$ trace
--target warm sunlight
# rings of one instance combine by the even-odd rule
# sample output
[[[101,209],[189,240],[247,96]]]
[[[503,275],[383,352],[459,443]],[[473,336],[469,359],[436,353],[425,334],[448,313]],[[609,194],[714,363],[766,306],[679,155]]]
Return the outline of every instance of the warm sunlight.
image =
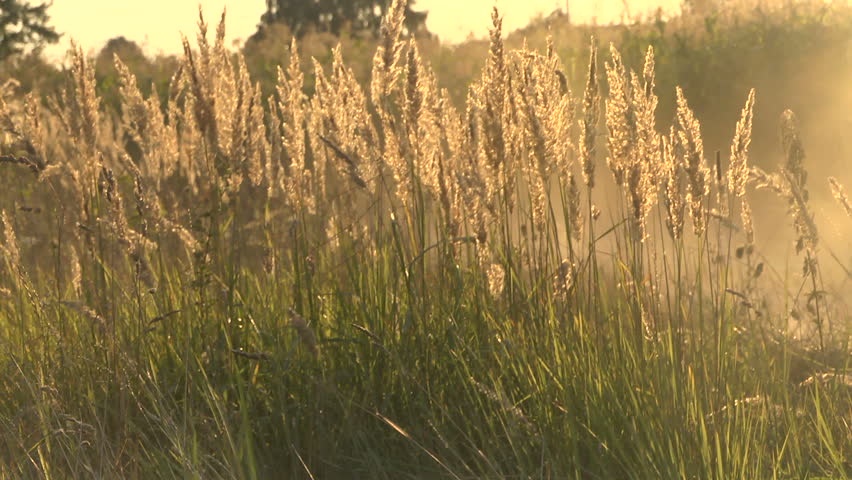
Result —
[[[140,44],[152,53],[162,52],[173,53],[180,49],[179,31],[194,36],[198,3],[202,5],[210,23],[214,25],[223,8],[227,8],[227,33],[229,42],[245,39],[253,33],[265,8],[265,2],[258,0],[151,0],[144,1],[130,0],[119,2],[111,0],[60,0],[55,3],[49,11],[53,21],[59,31],[65,34],[60,44],[49,47],[47,53],[52,58],[61,58],[73,39],[81,44],[86,51],[100,49],[108,39],[121,35]],[[414,8],[429,11],[427,27],[444,41],[459,42],[471,35],[485,36],[490,23],[489,12],[495,0],[419,0]],[[618,20],[624,12],[623,0],[605,0],[574,2],[566,0],[504,0],[495,2],[503,13],[505,31],[511,31],[524,26],[537,15],[547,15],[570,4],[570,14],[575,21],[605,23]],[[679,0],[634,0],[627,2],[633,15],[661,7],[668,10],[677,9]]]
[[[198,39],[198,0],[0,0],[0,478],[415,479],[852,479],[852,0],[344,0],[201,0],[208,30]],[[502,35],[493,34],[493,5],[503,18]],[[32,45],[66,35],[45,54]]]

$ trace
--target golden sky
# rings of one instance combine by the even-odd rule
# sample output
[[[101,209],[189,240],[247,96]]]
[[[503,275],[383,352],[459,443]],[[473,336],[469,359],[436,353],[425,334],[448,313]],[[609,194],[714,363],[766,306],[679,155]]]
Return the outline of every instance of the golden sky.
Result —
[[[211,25],[211,35],[223,7],[227,9],[227,35],[228,43],[251,36],[265,8],[265,0],[55,0],[49,11],[52,23],[64,36],[60,44],[49,48],[47,53],[50,58],[60,58],[73,38],[87,51],[100,49],[109,38],[123,36],[139,43],[150,53],[174,53],[180,50],[180,31],[192,38],[196,31],[197,9],[200,2]],[[566,0],[463,0],[416,0],[415,9],[430,11],[426,26],[444,41],[455,42],[462,41],[471,33],[475,36],[485,36],[490,23],[490,9],[496,3],[504,16],[504,30],[509,31],[522,27],[537,15],[546,15],[566,5]],[[574,0],[570,2],[571,17],[576,21],[596,21],[603,23],[617,20],[623,10],[623,0]],[[665,9],[676,9],[681,0],[628,0],[632,13],[644,12],[661,6]]]

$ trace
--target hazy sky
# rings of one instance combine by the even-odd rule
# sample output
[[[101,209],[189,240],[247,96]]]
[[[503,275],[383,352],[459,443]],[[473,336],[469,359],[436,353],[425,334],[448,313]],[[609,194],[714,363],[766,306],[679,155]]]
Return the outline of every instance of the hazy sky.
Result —
[[[253,33],[266,4],[264,0],[55,0],[49,12],[53,25],[65,35],[59,45],[50,47],[47,52],[51,58],[61,57],[73,37],[86,51],[100,49],[107,39],[122,35],[141,44],[150,52],[174,53],[180,50],[180,31],[191,37],[195,34],[198,3],[203,6],[208,23],[212,24],[211,35],[223,7],[227,7],[226,29],[229,44],[236,39],[245,39]],[[416,0],[415,9],[429,10],[427,28],[445,41],[457,42],[465,39],[471,32],[476,36],[486,36],[490,20],[490,10],[495,0]],[[566,5],[566,0],[498,0],[496,4],[504,15],[504,30],[509,31],[522,27],[538,14],[546,15]],[[596,21],[603,23],[618,19],[622,11],[623,0],[572,0],[570,13],[575,21]],[[665,9],[676,9],[681,0],[629,0],[633,13],[649,10],[661,6]]]

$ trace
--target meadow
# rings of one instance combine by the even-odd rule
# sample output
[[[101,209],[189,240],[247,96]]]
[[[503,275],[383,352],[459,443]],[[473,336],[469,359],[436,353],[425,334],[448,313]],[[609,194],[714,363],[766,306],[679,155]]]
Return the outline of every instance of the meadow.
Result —
[[[144,85],[117,55],[109,92],[98,82],[93,61],[76,47],[58,93],[20,95],[17,82],[7,81],[0,97],[0,478],[333,478],[820,479],[852,477],[852,379],[848,260],[826,237],[811,196],[832,196],[831,217],[852,223],[852,204],[839,178],[807,174],[826,167],[807,154],[808,137],[794,111],[776,107],[777,161],[751,161],[751,140],[762,97],[759,87],[717,102],[736,105],[737,116],[711,130],[728,133],[725,151],[705,147],[704,127],[685,88],[657,85],[657,71],[674,68],[658,59],[653,41],[621,50],[601,37],[585,37],[582,67],[561,58],[557,32],[539,45],[508,46],[497,10],[478,72],[461,95],[445,85],[416,40],[403,35],[401,1],[394,0],[370,59],[368,79],[356,73],[342,48],[333,46],[321,62],[290,42],[284,66],[260,72],[224,45],[224,21],[210,35],[204,17],[165,87]],[[765,252],[761,236],[788,247]],[[713,104],[712,91],[698,101]]]

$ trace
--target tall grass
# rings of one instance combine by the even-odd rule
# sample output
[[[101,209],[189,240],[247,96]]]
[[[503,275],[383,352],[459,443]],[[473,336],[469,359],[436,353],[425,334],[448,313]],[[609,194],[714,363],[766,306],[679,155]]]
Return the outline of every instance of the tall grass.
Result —
[[[706,159],[700,124],[682,91],[656,92],[654,49],[635,73],[614,47],[603,65],[593,39],[582,97],[576,97],[555,48],[510,50],[504,46],[500,16],[495,9],[487,58],[462,110],[457,109],[414,42],[402,36],[402,2],[394,1],[383,24],[367,92],[336,48],[329,69],[314,61],[313,94],[307,97],[298,46],[291,44],[289,67],[278,70],[275,94],[265,99],[241,58],[225,50],[223,21],[210,43],[203,17],[195,46],[185,39],[183,60],[168,89],[167,102],[143,94],[118,57],[120,111],[103,108],[94,86],[93,66],[77,48],[64,92],[43,102],[37,95],[0,102],[2,124],[0,338],[5,375],[0,378],[0,477],[392,478],[848,478],[852,473],[852,375],[849,371],[849,313],[823,270],[823,255],[808,194],[809,184],[802,140],[791,112],[782,118],[785,162],[774,174],[750,167],[748,152],[759,91],[747,95],[728,158]],[[788,204],[802,272],[768,266],[755,243],[747,191],[757,186],[772,189]],[[674,96],[678,115],[667,130],[656,125],[657,95]],[[834,179],[832,189],[848,211],[843,187]]]

